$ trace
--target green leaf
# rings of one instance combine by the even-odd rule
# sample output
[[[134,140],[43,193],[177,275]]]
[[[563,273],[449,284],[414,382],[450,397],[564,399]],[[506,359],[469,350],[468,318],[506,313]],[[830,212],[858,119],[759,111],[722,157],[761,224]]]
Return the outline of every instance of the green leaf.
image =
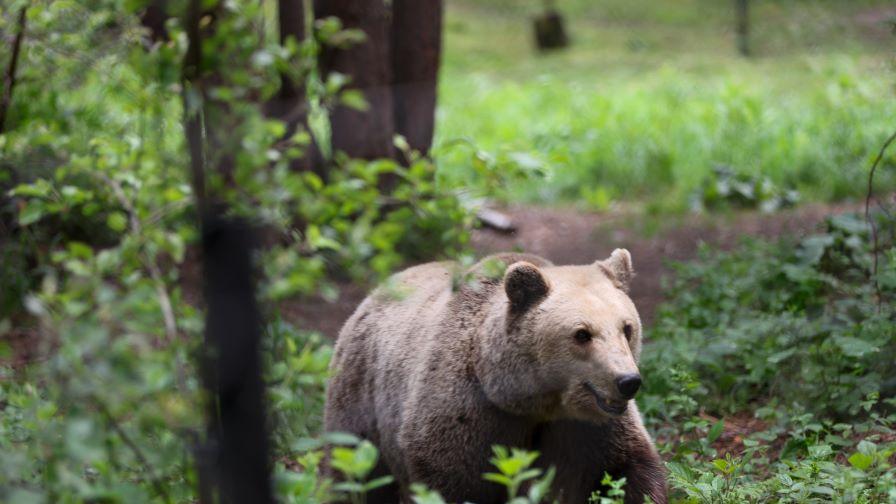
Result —
[[[833,451],[830,445],[824,444],[814,445],[808,447],[808,451],[810,456],[817,459],[822,459],[827,457],[831,455]]]
[[[710,429],[707,434],[707,440],[710,444],[716,441],[724,431],[724,419],[721,419],[713,425]]]
[[[24,207],[19,214],[18,219],[20,226],[27,226],[36,222],[42,218],[46,209],[44,203],[39,200],[31,200]]]
[[[349,89],[340,93],[339,101],[342,104],[349,108],[363,112],[369,110],[369,105],[361,91],[354,89]]]
[[[372,480],[365,483],[363,487],[365,492],[368,492],[375,489],[389,484],[394,481],[394,476],[387,475]]]
[[[502,474],[496,473],[486,473],[482,475],[484,480],[491,481],[506,486],[510,485],[512,482],[511,478]]]
[[[860,452],[856,452],[848,458],[848,462],[854,467],[860,470],[865,471],[871,466],[874,461],[874,457]]]
[[[107,218],[106,222],[108,227],[112,230],[116,232],[121,232],[125,230],[127,226],[127,217],[124,213],[119,211],[115,211],[110,213]]]

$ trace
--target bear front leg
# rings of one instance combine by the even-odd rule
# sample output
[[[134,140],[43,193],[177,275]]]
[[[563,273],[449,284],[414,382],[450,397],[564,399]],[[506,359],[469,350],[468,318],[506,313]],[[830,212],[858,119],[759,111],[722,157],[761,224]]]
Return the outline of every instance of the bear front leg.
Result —
[[[625,463],[619,472],[619,476],[626,478],[625,491],[625,504],[643,504],[648,496],[654,504],[668,504],[668,494],[665,470],[663,463],[655,450],[649,442],[645,442],[637,444],[631,447]]]

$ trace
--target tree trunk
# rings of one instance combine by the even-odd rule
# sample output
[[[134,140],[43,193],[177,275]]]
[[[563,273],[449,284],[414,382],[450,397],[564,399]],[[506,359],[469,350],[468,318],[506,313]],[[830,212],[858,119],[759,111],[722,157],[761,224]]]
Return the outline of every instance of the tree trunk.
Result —
[[[281,87],[277,95],[266,104],[265,109],[267,115],[283,120],[287,126],[287,136],[294,134],[299,127],[310,133],[308,122],[309,104],[304,81],[295,82],[289,75],[283,74],[281,78]],[[297,42],[302,42],[306,38],[304,0],[278,0],[278,10],[279,32],[281,44],[285,44],[288,38],[292,37]],[[302,157],[292,160],[290,166],[295,171],[303,171],[312,170],[324,179],[326,178],[326,167],[313,139],[306,148]]]
[[[319,62],[321,76],[325,78],[330,72],[338,72],[352,77],[348,87],[362,91],[369,106],[366,111],[360,111],[341,105],[336,106],[330,115],[333,151],[342,151],[352,158],[370,159],[394,157],[393,138],[394,128],[391,83],[392,66],[390,62],[391,11],[383,0],[314,0],[315,18],[334,16],[341,20],[344,28],[360,29],[366,34],[366,41],[342,49],[329,46],[322,49]]]
[[[736,28],[737,44],[738,50],[742,56],[746,57],[750,55],[749,40],[749,0],[735,0],[736,22]]]
[[[14,88],[16,83],[16,77],[18,61],[27,24],[27,7],[20,7],[17,23],[17,30],[13,42],[10,57],[4,78],[2,96],[0,96],[0,133],[4,133],[7,113],[11,107]]]
[[[143,12],[141,16],[141,24],[149,30],[149,40],[150,44],[167,40],[168,36],[167,30],[165,24],[167,17],[166,6],[168,0],[152,0]]]
[[[209,436],[213,440],[214,466],[213,481],[218,490],[218,502],[225,504],[257,503],[262,504],[274,502],[269,471],[270,464],[261,363],[262,322],[255,295],[252,263],[253,233],[245,222],[208,213],[203,217],[202,242],[204,287],[207,306],[206,323],[206,361],[203,366],[205,387],[213,394],[210,406]]]
[[[431,146],[434,130],[437,83],[441,49],[441,30],[443,11],[443,0],[393,0],[392,53],[394,121],[395,132],[404,136],[412,149],[427,154]]]
[[[203,284],[206,306],[205,345],[200,361],[204,386],[208,396],[208,416],[207,437],[197,450],[200,502],[207,503],[273,502],[261,361],[262,322],[254,291],[254,278],[251,258],[254,239],[252,231],[244,222],[224,217],[225,210],[206,193],[206,168],[225,173],[232,171],[234,161],[225,147],[235,141],[226,121],[230,111],[223,103],[210,101],[205,89],[219,78],[219,69],[203,69],[203,43],[205,31],[214,30],[214,24],[202,27],[202,0],[190,0],[184,22],[188,45],[183,64],[184,127],[190,156],[190,164],[202,235]],[[191,107],[190,91],[201,98]]]

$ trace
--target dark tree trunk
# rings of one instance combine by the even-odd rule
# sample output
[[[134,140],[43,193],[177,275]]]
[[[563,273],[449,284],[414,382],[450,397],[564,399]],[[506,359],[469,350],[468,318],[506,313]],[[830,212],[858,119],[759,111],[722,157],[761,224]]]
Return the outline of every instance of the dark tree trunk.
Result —
[[[360,111],[341,105],[336,106],[330,115],[333,151],[345,151],[351,158],[372,159],[393,157],[393,141],[394,127],[391,82],[392,67],[390,63],[391,21],[391,10],[383,0],[314,0],[315,18],[334,16],[339,18],[345,28],[361,29],[366,35],[366,41],[344,48],[324,47],[320,57],[320,72],[323,77],[332,72],[338,72],[352,77],[348,87],[362,91],[369,106],[366,111]]]
[[[205,388],[209,402],[207,436],[202,446],[196,447],[200,502],[234,503],[257,502],[263,504],[273,502],[261,361],[261,317],[256,303],[251,255],[254,238],[251,230],[245,223],[223,216],[225,212],[206,192],[206,168],[225,173],[232,170],[233,158],[228,154],[208,156],[204,154],[227,151],[225,142],[234,141],[225,121],[229,111],[224,105],[208,100],[206,86],[220,78],[216,68],[203,71],[203,46],[204,32],[200,22],[202,0],[190,0],[184,22],[188,45],[183,64],[184,127],[190,154],[190,166],[199,212],[202,237],[203,285],[207,308],[204,345],[200,363]],[[188,90],[196,91],[201,98],[200,106],[191,109],[186,98]],[[214,30],[213,22],[204,30]]]
[[[141,24],[149,30],[149,42],[152,43],[168,40],[168,33],[165,24],[167,17],[166,6],[167,8],[167,0],[152,0],[141,15]]]
[[[749,37],[749,0],[735,0],[736,30],[738,52],[744,57],[750,56]]]
[[[296,81],[284,73],[281,77],[281,87],[277,95],[265,105],[267,115],[286,121],[288,137],[294,134],[297,129],[301,128],[310,133],[308,122],[308,101],[304,81]],[[278,0],[278,9],[279,31],[281,44],[285,44],[286,40],[291,37],[297,42],[302,42],[306,38],[304,0]],[[323,160],[317,147],[312,138],[311,143],[307,146],[303,156],[291,161],[291,168],[296,171],[302,171],[313,170],[323,178],[327,175]]]
[[[206,348],[208,352],[204,366],[205,385],[213,395],[209,430],[214,456],[214,480],[220,503],[273,503],[269,468],[270,464],[264,402],[264,385],[261,375],[261,319],[255,298],[251,259],[253,241],[252,230],[243,222],[210,214],[203,217],[203,238],[202,243],[206,304]]]
[[[560,13],[552,8],[549,8],[534,19],[535,38],[538,49],[543,50],[560,49],[568,46],[569,40],[566,33],[564,19]]]
[[[428,153],[433,139],[438,71],[440,63],[443,4],[442,0],[393,0],[392,53],[393,87],[393,97],[395,132],[404,136],[411,148],[424,154]]]
[[[4,132],[7,113],[11,107],[14,88],[16,83],[16,76],[18,63],[22,42],[24,38],[27,24],[26,7],[21,7],[18,14],[17,23],[17,29],[14,38],[8,64],[4,78],[2,94],[0,97],[0,133]]]

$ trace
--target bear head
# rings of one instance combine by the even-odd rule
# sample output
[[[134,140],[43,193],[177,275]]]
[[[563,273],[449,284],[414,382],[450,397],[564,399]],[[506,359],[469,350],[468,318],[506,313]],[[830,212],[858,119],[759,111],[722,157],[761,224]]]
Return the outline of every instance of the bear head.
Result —
[[[525,261],[509,264],[503,278],[503,293],[506,297],[493,311],[481,345],[477,374],[490,401],[508,412],[547,420],[567,418],[601,422],[624,414],[641,385],[638,363],[641,346],[641,325],[639,315],[627,292],[633,273],[631,257],[627,250],[617,248],[608,259],[583,266],[537,266]]]

